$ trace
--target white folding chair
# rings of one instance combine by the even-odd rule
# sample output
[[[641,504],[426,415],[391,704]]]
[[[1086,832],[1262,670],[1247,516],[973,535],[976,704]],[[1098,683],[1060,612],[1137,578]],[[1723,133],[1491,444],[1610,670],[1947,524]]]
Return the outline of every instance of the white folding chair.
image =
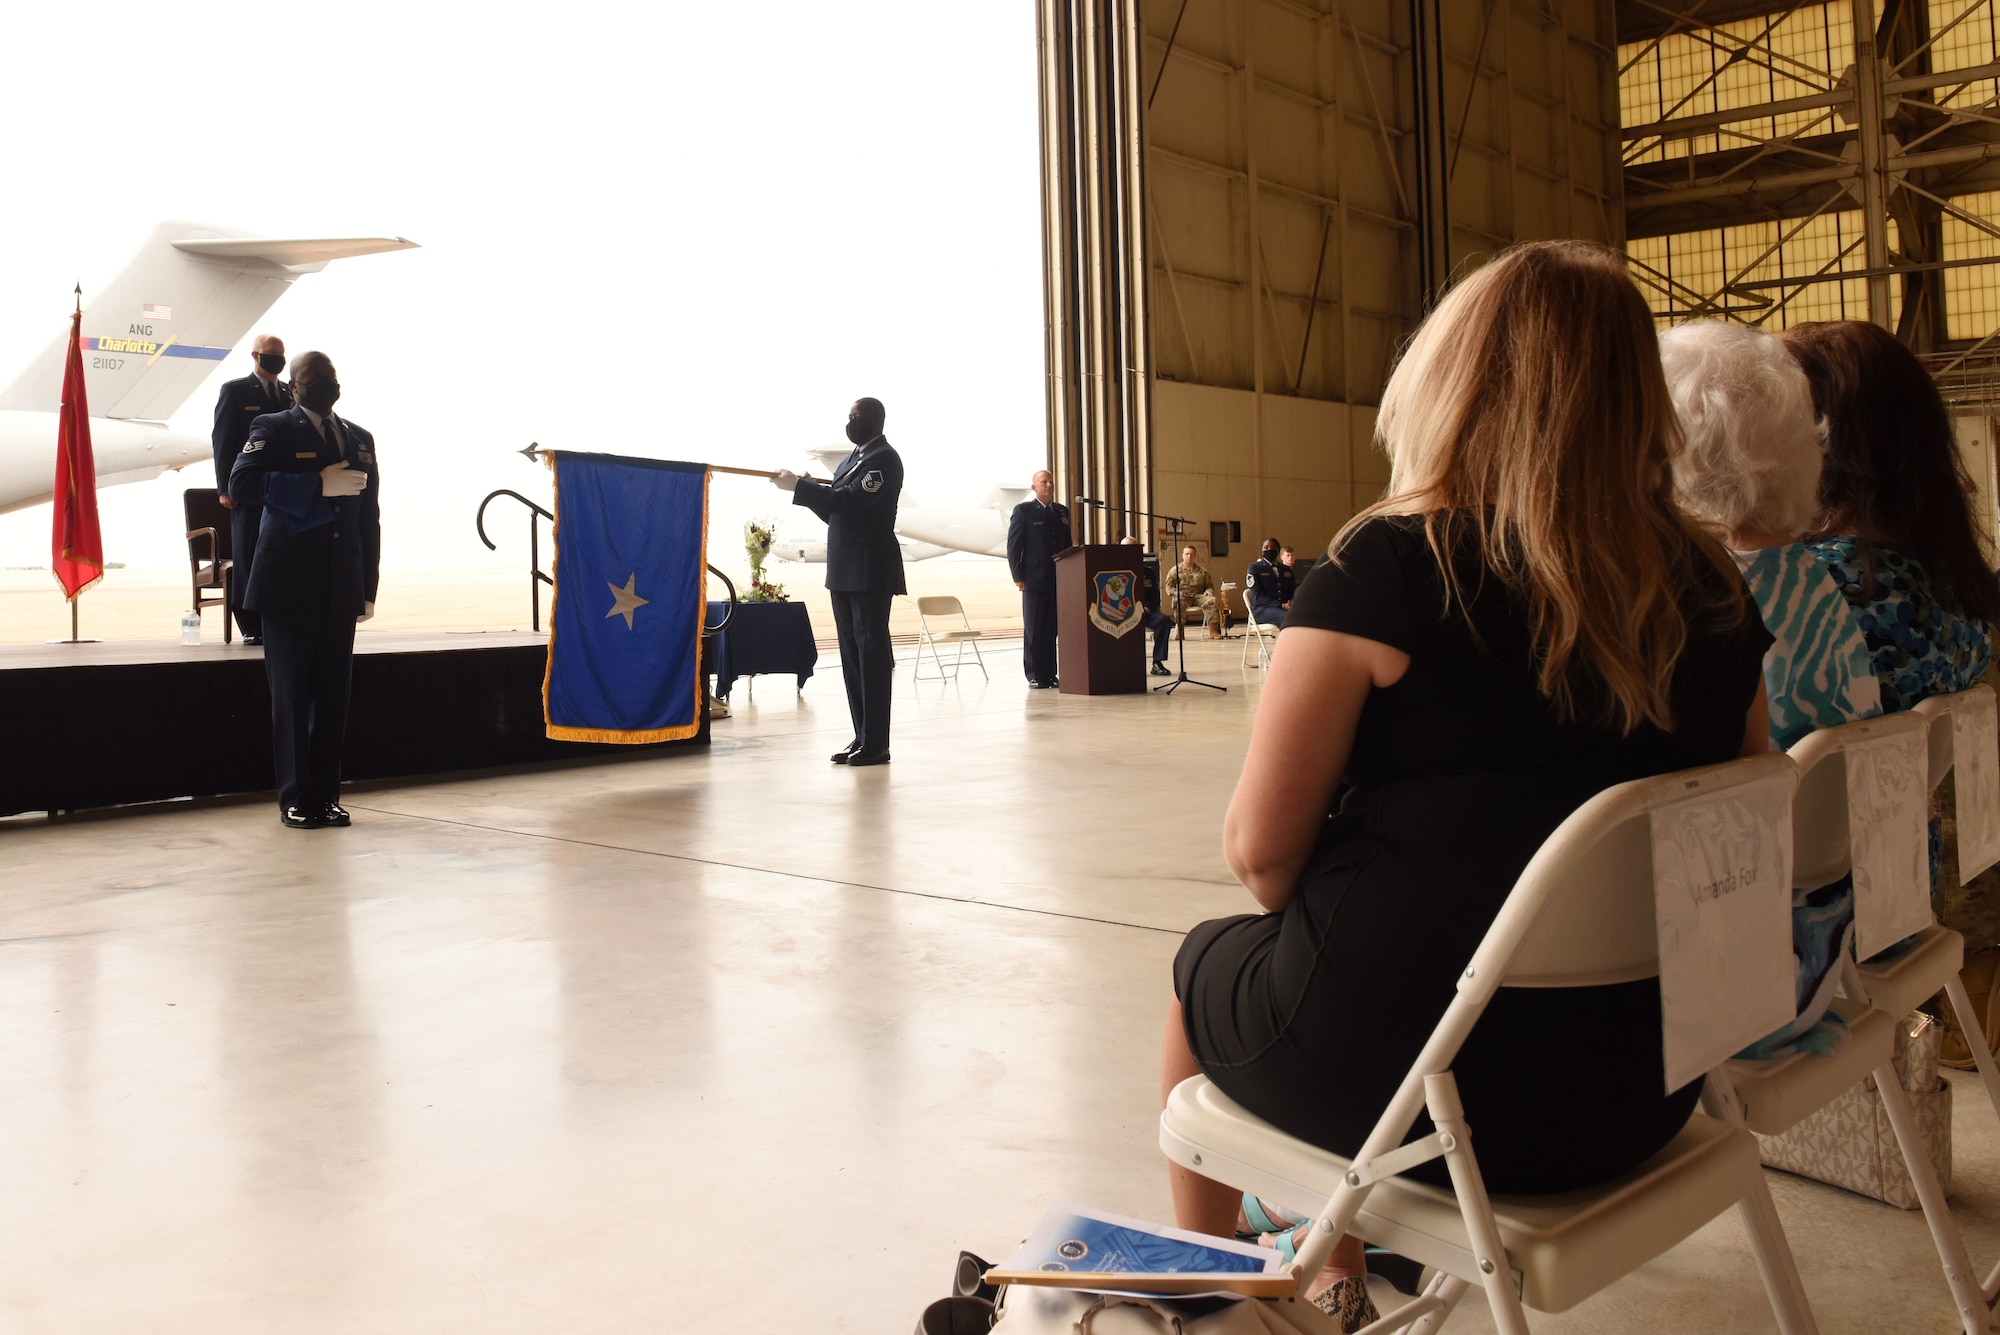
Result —
[[[978,645],[983,633],[972,627],[959,599],[952,596],[919,596],[916,600],[920,626],[920,640],[915,665],[916,680],[954,680],[961,666],[965,648],[969,645],[974,652],[975,662],[985,679],[990,681]],[[940,642],[955,644],[955,659],[948,672],[936,648]],[[928,622],[931,617],[949,617],[955,615],[961,621],[960,628],[933,629]],[[928,677],[922,672],[921,661],[925,647],[929,649],[938,670],[935,676]]]
[[[1160,1144],[1174,1162],[1298,1212],[1319,1211],[1292,1271],[1302,1294],[1343,1234],[1353,1233],[1438,1270],[1422,1295],[1367,1329],[1434,1331],[1474,1283],[1483,1286],[1502,1335],[1525,1335],[1525,1307],[1563,1311],[1669,1249],[1732,1205],[1738,1207],[1781,1331],[1799,1335],[1816,1330],[1748,1131],[1697,1113],[1671,1143],[1646,1163],[1612,1182],[1559,1196],[1490,1198],[1484,1188],[1450,1066],[1499,986],[1581,986],[1656,977],[1660,966],[1653,891],[1652,814],[1675,803],[1774,778],[1788,801],[1798,771],[1787,757],[1774,754],[1618,785],[1586,802],[1551,835],[1524,870],[1458,984],[1459,991],[1359,1153],[1352,1160],[1298,1141],[1246,1112],[1199,1075],[1178,1085],[1161,1117]],[[1397,1176],[1438,1156],[1445,1158],[1453,1187],[1449,1192]],[[1748,970],[1790,968],[1789,952],[1780,940]],[[1430,1137],[1402,1145],[1418,1114],[1427,1107],[1438,1129]],[[1788,885],[1770,867],[1755,893],[1788,899]],[[1764,838],[1782,844],[1789,822]]]
[[[1905,1014],[1942,989],[1948,996],[1995,1112],[2000,1115],[2000,1078],[1989,1036],[1983,1033],[1983,1015],[1973,1006],[1961,980],[1964,946],[1962,935],[1935,926],[1910,950],[1889,963],[1862,962],[1859,973],[1871,999],[1885,1010],[1902,1005]],[[1965,690],[1919,701],[1912,711],[1929,722],[1929,785],[1934,794],[1948,773],[1961,771],[1956,791],[1961,818],[1959,877],[1961,883],[1987,869],[1989,853],[1974,853],[1965,836],[1982,803],[1986,820],[2000,819],[2000,813],[1991,809],[1997,796],[1974,780],[1975,769],[1990,772],[1997,743],[1991,738],[1960,767],[1955,735],[1960,727],[1991,728],[1996,710],[1993,688],[1982,683]],[[1999,1295],[1995,1277],[1987,1280],[1986,1295],[1989,1304]]]
[[[1275,644],[1280,627],[1262,623],[1258,620],[1255,606],[1251,603],[1247,591],[1242,594],[1246,619],[1246,631],[1243,637],[1243,649],[1240,666],[1249,666],[1252,643],[1256,648],[1256,663],[1261,668],[1268,667],[1271,651]]]
[[[1969,1335],[1982,1335],[1991,1325],[1993,1301],[2000,1292],[2000,1267],[1980,1282],[1892,1061],[1894,1024],[1943,987],[1967,1019],[1966,1037],[1985,1075],[1994,1061],[1959,981],[1964,938],[1936,924],[1930,910],[1927,854],[1919,874],[1905,877],[1903,913],[1920,926],[1892,956],[1881,952],[1894,941],[1857,941],[1856,957],[1866,951],[1879,958],[1842,957],[1848,1003],[1836,1003],[1853,1030],[1847,1047],[1833,1056],[1797,1055],[1777,1063],[1731,1062],[1725,1073],[1740,1107],[1730,1113],[1755,1132],[1773,1135],[1791,1127],[1866,1076],[1872,1076],[1928,1224],[1959,1319]],[[1854,869],[1857,813],[1850,791],[1851,757],[1857,747],[1902,741],[1925,756],[1911,780],[1917,794],[1903,801],[1892,818],[1907,825],[1899,834],[1906,848],[1927,849],[1928,794],[1951,768],[1950,753],[1937,754],[1950,737],[1952,704],[1817,730],[1794,744],[1790,753],[1801,769],[1801,784],[1794,814],[1794,881],[1801,888],[1817,888]],[[1867,877],[1865,869],[1855,875],[1857,920]]]

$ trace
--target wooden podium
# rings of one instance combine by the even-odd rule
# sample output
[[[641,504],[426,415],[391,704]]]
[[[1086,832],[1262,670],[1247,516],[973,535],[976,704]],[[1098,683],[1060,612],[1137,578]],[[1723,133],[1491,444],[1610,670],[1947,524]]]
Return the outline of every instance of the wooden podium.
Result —
[[[1058,606],[1058,671],[1061,692],[1076,694],[1142,693],[1146,690],[1145,611],[1140,598],[1144,553],[1139,545],[1092,544],[1070,548],[1055,557]]]

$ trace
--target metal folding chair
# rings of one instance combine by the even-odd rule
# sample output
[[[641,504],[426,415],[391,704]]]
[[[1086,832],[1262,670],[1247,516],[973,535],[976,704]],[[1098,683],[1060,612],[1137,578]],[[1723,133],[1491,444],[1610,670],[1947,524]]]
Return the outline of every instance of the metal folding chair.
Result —
[[[1307,1144],[1263,1123],[1198,1075],[1173,1090],[1160,1121],[1160,1144],[1171,1160],[1300,1213],[1318,1212],[1292,1271],[1302,1294],[1343,1234],[1353,1233],[1437,1270],[1423,1294],[1368,1329],[1435,1331],[1473,1284],[1483,1286],[1500,1332],[1526,1333],[1525,1307],[1563,1311],[1666,1251],[1731,1206],[1738,1207],[1781,1331],[1801,1335],[1816,1329],[1764,1179],[1754,1138],[1739,1126],[1699,1113],[1661,1153],[1623,1177],[1590,1189],[1551,1197],[1491,1198],[1485,1190],[1451,1068],[1456,1055],[1499,986],[1576,986],[1656,977],[1660,966],[1654,907],[1651,820],[1661,809],[1773,778],[1788,800],[1798,772],[1788,757],[1774,754],[1617,785],[1572,813],[1529,862],[1460,981],[1456,996],[1359,1153],[1350,1159]],[[1451,1191],[1416,1183],[1398,1175],[1439,1156],[1449,1165]],[[1744,978],[1791,966],[1789,951],[1779,942],[1771,959],[1748,961]],[[1427,1107],[1438,1129],[1427,1138],[1402,1144],[1419,1112]],[[1788,899],[1788,879],[1767,871],[1768,895]],[[1789,820],[1768,841],[1782,846]]]
[[[1779,1134],[1863,1080],[1872,1077],[1929,1226],[1957,1315],[1968,1335],[1983,1335],[1991,1325],[1993,1300],[2000,1295],[2000,1266],[1981,1283],[1917,1126],[1915,1111],[1893,1067],[1894,1025],[1942,987],[1967,1019],[1966,1036],[1993,1097],[1993,1056],[1959,982],[1964,938],[1931,920],[1926,859],[1919,879],[1911,877],[1903,910],[1915,922],[1929,923],[1901,942],[1862,942],[1842,959],[1844,1001],[1835,1004],[1852,1031],[1845,1049],[1828,1057],[1804,1052],[1775,1062],[1730,1062],[1722,1076],[1731,1088],[1716,1093],[1729,1104],[1718,1114],[1759,1134]],[[1794,882],[1806,890],[1829,884],[1854,869],[1857,838],[1850,758],[1857,749],[1901,743],[1921,755],[1895,818],[1908,824],[1900,833],[1904,848],[1926,849],[1928,796],[1952,766],[1948,748],[1954,705],[1943,697],[1916,710],[1819,730],[1796,742],[1789,753],[1800,767],[1801,784],[1794,812]],[[1875,957],[1854,961],[1865,950]]]
[[[977,666],[986,680],[990,681],[978,645],[983,633],[972,627],[959,599],[952,596],[919,596],[916,600],[920,626],[920,640],[915,667],[915,679],[920,680],[956,680],[967,645],[972,648]],[[961,621],[961,628],[933,630],[929,618],[955,616]],[[940,642],[955,644],[955,659],[948,672],[936,648]],[[927,677],[921,667],[923,652],[927,647],[938,669],[935,676]]]
[[[1261,668],[1268,667],[1271,652],[1275,645],[1280,628],[1259,622],[1254,605],[1250,601],[1246,590],[1242,594],[1246,620],[1246,632],[1243,637],[1243,649],[1240,666],[1249,666],[1252,643],[1256,647],[1256,664]]]

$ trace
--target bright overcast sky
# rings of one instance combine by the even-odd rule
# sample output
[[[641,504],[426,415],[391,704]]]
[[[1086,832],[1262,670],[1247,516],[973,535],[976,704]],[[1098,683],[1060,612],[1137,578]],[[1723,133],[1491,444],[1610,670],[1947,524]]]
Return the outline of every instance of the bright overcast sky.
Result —
[[[767,0],[755,5],[427,6],[420,3],[188,8],[115,4],[14,6],[0,50],[0,174],[8,199],[0,230],[0,384],[65,325],[74,281],[89,292],[121,268],[157,221],[178,217],[273,236],[407,235],[424,249],[344,260],[298,281],[261,323],[296,352],[318,346],[339,364],[345,413],[376,434],[384,477],[384,562],[409,568],[497,562],[471,530],[477,497],[501,485],[545,494],[545,475],[512,452],[527,443],[769,467],[803,467],[799,449],[840,443],[848,403],[863,393],[883,399],[914,497],[928,504],[974,503],[996,482],[1021,482],[1044,454],[1034,11],[1017,1]],[[101,493],[107,558],[140,567],[183,563],[179,490],[213,478],[203,466]],[[768,484],[735,478],[714,485],[717,548],[748,513],[788,513]],[[0,566],[47,563],[49,508],[0,515]],[[172,421],[206,437],[219,383],[248,370],[247,341]]]

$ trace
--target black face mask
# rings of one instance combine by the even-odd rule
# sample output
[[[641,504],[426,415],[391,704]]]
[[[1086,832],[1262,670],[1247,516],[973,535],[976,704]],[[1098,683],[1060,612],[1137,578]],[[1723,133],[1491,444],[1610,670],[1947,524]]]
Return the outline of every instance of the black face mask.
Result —
[[[262,370],[269,374],[275,376],[285,367],[286,359],[283,354],[269,353],[257,354],[257,361]]]
[[[341,390],[337,381],[328,377],[308,382],[299,390],[299,399],[303,406],[322,415],[328,412],[339,399]]]
[[[1279,549],[1271,548],[1262,549],[1262,558],[1266,561],[1274,565],[1279,564]]]
[[[880,432],[870,431],[861,418],[848,421],[845,430],[847,438],[855,445],[865,445]]]

